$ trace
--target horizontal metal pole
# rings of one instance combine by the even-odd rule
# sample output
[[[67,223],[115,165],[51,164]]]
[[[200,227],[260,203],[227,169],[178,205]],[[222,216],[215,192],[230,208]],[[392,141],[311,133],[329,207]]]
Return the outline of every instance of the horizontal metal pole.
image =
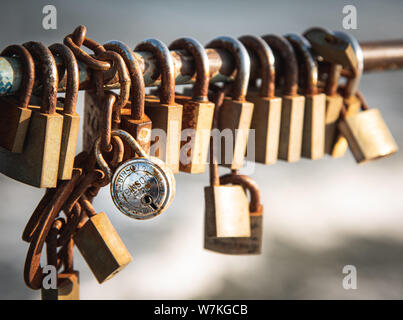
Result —
[[[379,71],[399,69],[403,68],[403,40],[398,40],[365,42],[361,43],[364,55],[364,71]],[[232,56],[224,50],[212,49],[205,49],[209,58],[210,68],[211,82],[228,82],[233,80],[233,76],[235,66],[235,62]],[[18,91],[21,83],[22,72],[19,60],[15,58],[0,57],[0,95],[11,95]],[[195,78],[195,65],[192,56],[188,55],[186,51],[178,50],[180,51],[171,51],[175,67],[176,84],[190,84],[194,82]],[[159,73],[156,61],[149,52],[134,52],[139,59],[143,71],[146,86],[158,86],[160,83]],[[90,85],[90,71],[83,63],[79,62],[80,78],[80,90],[88,89]],[[258,75],[258,64],[255,59],[251,59],[251,75]],[[65,85],[65,78],[59,83],[59,91],[64,91]],[[61,67],[62,61],[56,57],[56,63]],[[107,86],[110,88],[118,88],[118,84],[114,84]],[[35,86],[38,90],[40,83],[40,76]]]

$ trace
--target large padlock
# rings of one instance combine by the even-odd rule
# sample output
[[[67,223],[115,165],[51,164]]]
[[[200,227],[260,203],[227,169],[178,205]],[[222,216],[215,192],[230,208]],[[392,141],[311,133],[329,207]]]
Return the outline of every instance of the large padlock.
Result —
[[[304,75],[302,80],[300,76],[300,84],[301,92],[305,97],[302,149],[301,153],[302,157],[308,158],[314,160],[322,158],[324,154],[325,129],[326,98],[325,94],[319,92],[317,83],[318,81],[318,66],[314,58],[311,53],[311,49],[306,39],[296,34],[289,34],[285,37],[292,45],[296,53],[300,69],[300,75]]]
[[[143,75],[140,65],[133,52],[125,43],[115,40],[104,44],[105,49],[117,52],[121,55],[125,62],[130,76],[131,82],[130,96],[129,103],[121,109],[121,121],[120,128],[126,131],[133,136],[140,145],[144,151],[148,154],[150,150],[152,124],[151,119],[144,113],[145,95],[145,87]],[[128,152],[124,155],[128,159],[134,157],[130,152],[130,148],[126,148]]]
[[[59,163],[63,123],[63,116],[56,112],[58,80],[58,74],[56,64],[54,58],[48,48],[41,43],[33,42],[24,43],[24,47],[30,52],[34,59],[39,61],[41,66],[43,83],[42,94],[42,103],[39,109],[33,108],[27,135],[22,153],[13,153],[4,149],[0,149],[0,172],[10,177],[19,181],[36,187],[45,188],[55,188],[57,183]]]
[[[220,110],[220,115],[218,124],[218,128],[223,133],[226,131],[231,134],[231,138],[224,135],[225,139],[222,139],[220,164],[228,167],[232,169],[240,169],[243,165],[248,140],[254,105],[245,99],[248,87],[250,72],[250,59],[247,51],[243,44],[235,38],[227,37],[219,37],[214,39],[206,45],[207,48],[222,49],[226,50],[233,56],[236,63],[236,77],[231,86],[231,96],[225,97],[224,102]],[[228,138],[232,139],[232,144],[226,142]]]
[[[170,44],[169,49],[174,50],[186,50],[192,55],[195,61],[196,69],[196,81],[192,92],[192,96],[180,95],[176,94],[175,101],[183,106],[181,147],[180,154],[180,163],[179,167],[180,171],[191,173],[203,173],[206,167],[208,154],[209,142],[214,111],[214,104],[207,99],[208,89],[210,76],[209,71],[209,60],[204,48],[198,41],[192,38],[182,38],[176,40]]]
[[[276,57],[276,61],[279,62],[278,66],[281,72],[283,83],[281,90],[282,104],[280,135],[278,158],[290,162],[295,162],[300,160],[302,147],[303,128],[304,116],[305,97],[298,94],[298,66],[295,53],[290,43],[284,37],[273,35],[267,35],[262,37],[269,45],[272,49]]]
[[[135,50],[151,52],[156,58],[160,69],[161,79],[161,85],[159,91],[159,98],[155,96],[146,96],[145,103],[145,111],[152,121],[153,129],[152,135],[156,134],[153,138],[151,149],[155,151],[150,153],[166,163],[173,173],[179,173],[181,129],[183,106],[175,102],[175,69],[173,59],[167,45],[156,39],[147,39],[136,46]]]
[[[175,179],[172,170],[161,160],[155,157],[148,156],[134,138],[124,130],[112,130],[112,137],[119,137],[129,146],[138,157],[124,162],[113,173],[101,152],[101,139],[98,139],[95,144],[95,154],[98,165],[102,170],[110,183],[110,190],[112,199],[116,207],[123,213],[131,218],[139,219],[143,220],[152,218],[160,214],[170,206],[175,194]]]
[[[344,107],[342,110],[342,118],[338,126],[341,132],[347,141],[356,161],[361,163],[386,157],[391,155],[398,151],[398,147],[392,135],[384,121],[379,110],[377,109],[370,109],[361,94],[358,91],[356,94],[361,103],[363,111],[353,115],[347,115]]]
[[[56,43],[49,47],[50,51],[55,55],[60,56],[65,66],[66,78],[66,93],[62,103],[63,105],[62,109],[57,112],[63,116],[63,125],[58,174],[58,178],[62,180],[67,180],[71,179],[73,168],[80,123],[80,117],[76,110],[77,99],[79,86],[79,74],[77,61],[71,50],[65,45]]]
[[[252,58],[254,54],[259,62],[261,82],[260,90],[253,87],[248,88],[246,99],[254,104],[253,117],[252,115],[251,129],[255,131],[255,154],[253,159],[248,154],[248,159],[265,164],[273,164],[277,161],[278,155],[279,137],[280,131],[282,98],[275,96],[275,63],[274,56],[270,48],[265,41],[258,37],[252,36],[244,36],[239,39],[247,49]]]
[[[261,254],[263,231],[263,207],[260,202],[260,193],[257,185],[250,177],[236,174],[228,174],[220,177],[220,181],[221,185],[233,184],[242,186],[244,189],[249,191],[251,197],[249,206],[250,226],[251,233],[249,237],[230,237],[222,238],[205,236],[205,248],[221,253],[228,254]]]
[[[12,152],[18,153],[22,152],[26,135],[29,125],[32,110],[28,107],[35,79],[35,66],[31,55],[22,45],[11,45],[4,49],[1,53],[2,56],[9,57],[18,56],[22,64],[22,72],[23,76],[21,85],[18,93],[19,97],[17,99],[13,97],[0,97],[0,147]]]

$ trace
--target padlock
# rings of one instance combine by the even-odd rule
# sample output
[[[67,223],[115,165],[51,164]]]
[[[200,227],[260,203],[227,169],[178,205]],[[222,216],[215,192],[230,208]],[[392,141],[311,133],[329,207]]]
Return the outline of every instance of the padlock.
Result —
[[[150,117],[153,127],[153,132],[163,131],[158,133],[152,142],[151,149],[155,150],[155,156],[165,162],[174,174],[179,172],[180,144],[183,106],[175,102],[175,69],[173,59],[167,45],[156,39],[147,39],[136,46],[135,50],[151,52],[156,58],[159,65],[161,77],[161,86],[159,92],[159,98],[155,96],[146,96],[145,103],[145,108],[146,114]]]
[[[85,212],[89,218],[86,222],[76,233],[74,237],[74,241],[77,247],[84,258],[95,277],[100,284],[110,279],[131,262],[132,258],[130,254],[107,216],[104,212],[97,213],[88,200]]]
[[[205,248],[221,253],[228,254],[236,254],[240,255],[245,254],[261,254],[263,231],[263,207],[260,202],[260,193],[257,185],[250,177],[236,174],[228,174],[220,177],[220,181],[221,185],[225,185],[229,184],[238,185],[249,191],[251,198],[249,206],[250,226],[251,233],[249,237],[232,237],[222,238],[205,236]]]
[[[31,55],[22,45],[11,45],[4,49],[1,53],[2,56],[11,57],[15,56],[19,57],[22,64],[22,72],[23,76],[18,98],[17,99],[10,97],[0,97],[0,147],[15,153],[22,153],[25,139],[28,128],[32,110],[28,107],[35,79],[35,66]]]
[[[326,98],[325,94],[319,92],[317,83],[318,81],[318,66],[314,58],[311,53],[311,49],[306,39],[296,34],[289,34],[285,36],[292,45],[296,54],[299,65],[299,74],[303,76],[302,80],[300,76],[300,86],[301,92],[305,97],[302,149],[301,153],[302,157],[308,158],[314,160],[322,158],[324,155],[325,131]]]
[[[273,35],[267,35],[262,37],[272,49],[279,64],[279,68],[281,72],[283,83],[281,90],[282,104],[280,135],[278,158],[290,162],[295,162],[300,160],[302,148],[305,97],[298,94],[298,66],[295,53],[290,43],[284,37]]]
[[[347,115],[344,107],[342,110],[342,118],[338,125],[340,131],[347,141],[357,163],[361,163],[386,157],[391,155],[398,151],[398,147],[392,135],[384,121],[379,110],[377,109],[370,109],[360,92],[356,91],[357,98],[360,100],[363,111],[353,115]]]
[[[58,173],[58,178],[62,180],[70,180],[72,174],[77,142],[80,123],[80,117],[76,110],[77,98],[79,86],[79,76],[77,60],[71,50],[65,45],[56,43],[49,47],[52,54],[60,56],[64,64],[67,75],[66,78],[66,94],[63,103],[63,109],[57,112],[63,116],[63,126]]]
[[[258,37],[252,36],[244,36],[239,39],[247,49],[251,56],[256,55],[259,65],[261,81],[260,90],[249,86],[246,99],[254,104],[253,117],[252,115],[251,129],[255,131],[255,152],[253,160],[248,154],[249,159],[266,164],[273,164],[277,161],[281,118],[281,110],[282,98],[275,96],[275,63],[274,56],[270,48],[265,41]]]
[[[149,154],[150,149],[151,137],[152,123],[149,117],[144,113],[145,93],[145,87],[143,75],[139,63],[134,55],[133,51],[124,43],[119,41],[114,40],[104,44],[105,49],[117,52],[121,55],[125,62],[131,79],[130,99],[128,104],[121,109],[121,121],[120,128],[126,131],[133,136],[147,154]],[[135,156],[130,153],[130,148],[126,148],[128,152],[125,153],[125,158],[129,159]]]
[[[225,97],[224,102],[220,110],[218,129],[222,131],[227,130],[232,134],[232,143],[230,146],[223,138],[221,145],[221,164],[232,169],[238,169],[242,168],[246,151],[253,111],[254,106],[253,103],[246,101],[245,97],[247,92],[250,73],[250,59],[247,50],[241,42],[234,38],[224,36],[216,38],[206,45],[207,48],[222,49],[226,50],[233,56],[236,63],[236,69],[237,69],[235,81],[232,83],[231,88],[232,93],[229,97]]]
[[[134,138],[124,130],[113,130],[111,134],[122,139],[133,151],[138,157],[122,163],[113,173],[101,152],[101,138],[96,140],[94,151],[98,165],[102,170],[110,183],[110,190],[112,199],[116,207],[123,213],[129,217],[142,220],[151,218],[160,214],[170,206],[175,194],[175,179],[171,169],[162,161],[156,157],[148,156]]]
[[[57,183],[59,162],[63,123],[63,116],[56,112],[56,105],[58,82],[58,76],[56,64],[54,58],[48,48],[41,43],[33,42],[24,43],[24,47],[30,52],[34,59],[39,61],[41,66],[43,83],[42,94],[42,103],[39,109],[36,108],[32,110],[27,136],[25,140],[23,153],[13,153],[7,150],[0,149],[0,172],[12,178],[24,183],[41,188],[55,188]]]
[[[214,111],[214,104],[207,99],[208,89],[210,76],[209,73],[209,60],[204,48],[198,41],[192,38],[182,38],[174,41],[168,48],[172,50],[186,50],[193,56],[196,67],[196,81],[192,92],[192,96],[181,95],[175,94],[175,101],[183,106],[181,147],[180,154],[180,163],[179,167],[180,171],[191,173],[203,173],[206,167],[211,129]]]

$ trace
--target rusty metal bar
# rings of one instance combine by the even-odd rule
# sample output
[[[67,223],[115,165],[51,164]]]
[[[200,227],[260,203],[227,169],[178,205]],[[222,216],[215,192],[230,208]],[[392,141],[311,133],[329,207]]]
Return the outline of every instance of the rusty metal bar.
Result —
[[[403,40],[399,40],[377,41],[365,42],[361,43],[364,55],[364,72],[403,69]],[[233,81],[234,61],[230,54],[223,50],[210,49],[206,49],[209,59],[210,64],[211,82],[223,82]],[[18,59],[5,57],[0,57],[0,95],[11,95],[19,89],[21,81],[21,66]],[[184,51],[171,51],[175,64],[176,84],[189,84],[194,82],[194,78],[195,66],[192,57]],[[160,85],[159,73],[157,67],[157,63],[150,53],[146,52],[135,52],[143,69],[146,87],[155,86]],[[86,90],[89,86],[89,77],[90,73],[84,64],[79,62],[80,78],[80,90]],[[258,74],[258,63],[253,59],[251,59],[251,75]],[[64,78],[60,83],[59,87],[60,91],[64,90],[65,82]],[[118,84],[110,84],[108,88],[118,88]],[[62,65],[61,60],[56,59],[58,66]]]

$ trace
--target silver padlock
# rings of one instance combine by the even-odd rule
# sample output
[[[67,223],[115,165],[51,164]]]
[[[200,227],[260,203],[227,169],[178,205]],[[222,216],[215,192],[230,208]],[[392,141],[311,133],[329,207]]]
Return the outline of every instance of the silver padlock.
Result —
[[[174,175],[169,167],[160,159],[147,155],[135,139],[128,132],[121,130],[113,130],[111,135],[119,137],[127,143],[139,157],[127,161],[120,165],[113,173],[104,159],[101,152],[101,141],[99,137],[95,144],[95,153],[98,165],[105,173],[111,182],[110,187],[111,196],[116,207],[123,213],[131,218],[144,220],[154,217],[160,214],[169,207],[174,197],[176,188]]]

